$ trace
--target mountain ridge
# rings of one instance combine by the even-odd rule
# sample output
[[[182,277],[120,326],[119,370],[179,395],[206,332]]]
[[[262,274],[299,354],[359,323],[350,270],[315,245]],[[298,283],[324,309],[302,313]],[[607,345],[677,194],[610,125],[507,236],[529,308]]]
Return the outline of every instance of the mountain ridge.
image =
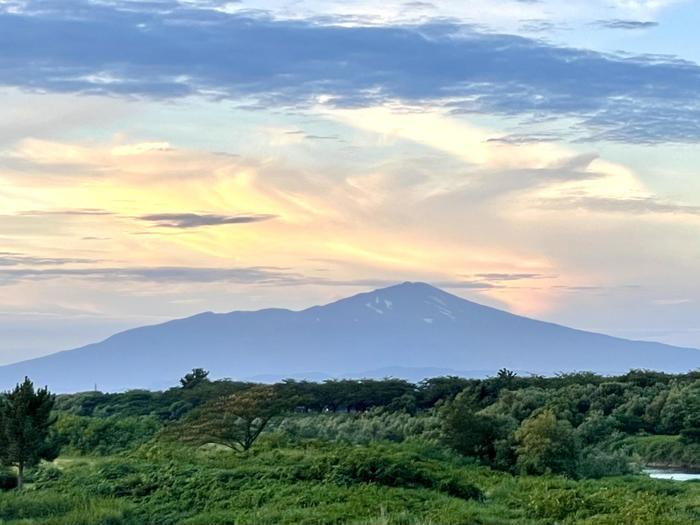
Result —
[[[188,317],[119,332],[99,342],[0,367],[0,386],[9,387],[26,375],[56,391],[74,391],[90,389],[96,384],[103,390],[122,390],[128,388],[162,388],[176,384],[179,377],[191,368],[202,366],[211,370],[214,376],[241,379],[256,377],[343,377],[389,369],[403,370],[403,377],[414,380],[421,369],[489,372],[503,367],[545,374],[584,370],[612,374],[639,367],[678,373],[700,367],[700,350],[672,346],[654,342],[629,340],[586,331],[516,315],[458,297],[425,283],[406,282],[299,310],[278,308],[222,313],[204,312]]]

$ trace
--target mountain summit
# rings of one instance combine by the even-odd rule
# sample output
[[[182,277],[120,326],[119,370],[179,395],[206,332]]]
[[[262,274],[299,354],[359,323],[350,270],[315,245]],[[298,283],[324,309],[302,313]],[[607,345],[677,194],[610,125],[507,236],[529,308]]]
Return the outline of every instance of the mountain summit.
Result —
[[[36,382],[60,392],[91,389],[95,384],[104,391],[143,387],[154,388],[174,385],[185,372],[194,367],[205,367],[218,377],[269,379],[292,377],[316,379],[330,377],[373,377],[391,375],[415,380],[428,375],[444,374],[481,375],[506,367],[515,370],[545,374],[567,371],[624,372],[634,367],[679,373],[700,367],[700,350],[682,348],[651,342],[632,341],[573,329],[512,314],[463,299],[427,284],[407,282],[299,311],[272,309],[215,314],[209,312],[161,324],[124,331],[101,342],[0,368],[0,386],[9,387],[27,374]]]

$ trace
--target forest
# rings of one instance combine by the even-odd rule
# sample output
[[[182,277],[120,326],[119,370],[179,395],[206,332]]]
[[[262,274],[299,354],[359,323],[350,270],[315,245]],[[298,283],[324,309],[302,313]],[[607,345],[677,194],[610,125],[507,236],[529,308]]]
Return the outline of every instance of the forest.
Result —
[[[305,381],[287,380],[273,385],[210,379],[206,369],[194,369],[166,391],[133,390],[121,393],[86,392],[56,396],[26,379],[0,398],[0,457],[6,469],[0,474],[0,524],[218,525],[237,524],[472,524],[497,525],[572,524],[601,525],[682,525],[700,523],[700,483],[653,480],[642,471],[649,467],[700,469],[700,371],[679,376],[635,369],[617,378],[586,373],[564,374],[553,377],[521,376],[504,369],[491,378],[436,377],[414,384],[400,379]]]

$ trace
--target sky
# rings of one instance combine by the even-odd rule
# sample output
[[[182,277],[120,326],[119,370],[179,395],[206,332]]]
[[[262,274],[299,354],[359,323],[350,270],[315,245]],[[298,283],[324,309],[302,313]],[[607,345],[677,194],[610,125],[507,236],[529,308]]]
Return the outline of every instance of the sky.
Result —
[[[0,365],[98,341],[120,330],[198,313],[272,307],[302,308],[403,281],[427,281],[465,298],[527,316],[619,336],[700,348],[700,177],[700,47],[697,43],[700,5],[688,0],[511,0],[473,1],[267,0],[0,0],[0,317]]]

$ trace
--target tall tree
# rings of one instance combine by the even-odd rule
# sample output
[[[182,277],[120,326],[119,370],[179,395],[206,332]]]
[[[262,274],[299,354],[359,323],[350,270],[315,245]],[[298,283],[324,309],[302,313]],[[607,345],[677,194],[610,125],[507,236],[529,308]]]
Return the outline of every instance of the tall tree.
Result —
[[[511,436],[518,423],[513,418],[506,415],[490,414],[483,410],[479,411],[478,394],[471,389],[466,389],[452,400],[443,406],[439,412],[442,420],[443,437],[447,445],[464,455],[476,457],[492,466],[502,469],[510,469],[513,462]]]
[[[47,388],[41,388],[35,391],[33,383],[29,378],[25,377],[24,381],[16,386],[12,391],[7,392],[0,401],[0,458],[5,465],[14,466],[18,471],[17,486],[20,490],[23,485],[25,468],[37,465],[41,459],[52,460],[57,456],[58,450],[55,441],[50,439],[50,429],[57,419],[51,414],[55,401],[55,396],[49,392]]]
[[[186,374],[183,378],[180,379],[181,387],[184,389],[190,389],[204,383],[209,383],[208,376],[210,372],[202,368],[194,368],[191,372]]]
[[[275,386],[259,385],[206,404],[191,417],[180,426],[181,436],[186,441],[199,444],[214,443],[223,445],[239,452],[244,452],[250,449],[253,444],[267,426],[272,419],[282,414],[290,405],[292,401],[281,398]]]

